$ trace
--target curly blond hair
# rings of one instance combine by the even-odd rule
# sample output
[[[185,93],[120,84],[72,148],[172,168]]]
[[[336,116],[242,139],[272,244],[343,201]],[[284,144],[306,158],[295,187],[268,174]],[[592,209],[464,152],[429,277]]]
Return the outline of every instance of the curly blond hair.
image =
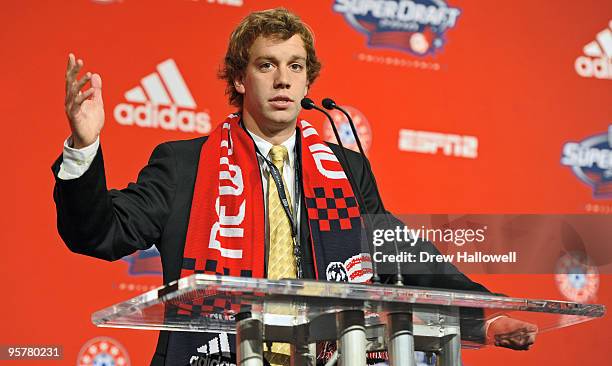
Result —
[[[307,55],[306,68],[309,85],[313,83],[319,74],[322,65],[317,58],[314,46],[314,37],[309,27],[296,15],[281,7],[273,9],[266,10],[251,13],[241,21],[231,34],[223,66],[219,73],[219,78],[226,81],[226,94],[228,95],[230,104],[242,109],[243,95],[237,92],[234,85],[234,80],[243,78],[249,59],[249,50],[256,39],[260,36],[282,40],[286,40],[297,34],[302,38]]]

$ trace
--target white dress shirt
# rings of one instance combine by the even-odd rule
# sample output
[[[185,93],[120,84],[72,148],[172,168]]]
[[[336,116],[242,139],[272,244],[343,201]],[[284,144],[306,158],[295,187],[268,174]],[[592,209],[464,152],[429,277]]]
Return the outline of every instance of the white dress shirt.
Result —
[[[284,161],[283,172],[283,177],[287,192],[289,196],[292,210],[293,209],[295,190],[295,141],[296,131],[285,141],[281,145],[286,147],[288,152],[288,159]],[[269,166],[260,155],[257,155],[261,173],[264,195],[266,206],[266,218],[267,216],[267,195],[269,180],[273,178],[269,175]],[[271,161],[270,152],[271,148],[275,145],[256,135],[247,130],[252,137],[260,153]]]
[[[72,143],[71,136],[64,141],[63,154],[62,152],[63,159],[58,173],[58,177],[63,180],[67,180],[79,178],[87,171],[96,155],[100,143],[99,141],[99,137],[90,145],[80,149],[71,148]]]

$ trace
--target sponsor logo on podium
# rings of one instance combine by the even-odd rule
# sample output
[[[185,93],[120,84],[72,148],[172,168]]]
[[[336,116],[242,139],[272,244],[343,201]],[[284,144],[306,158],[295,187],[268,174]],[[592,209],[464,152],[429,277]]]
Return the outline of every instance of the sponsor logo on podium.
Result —
[[[368,47],[397,49],[418,56],[433,55],[440,51],[446,41],[444,36],[448,30],[454,28],[461,13],[459,8],[450,6],[442,0],[336,0],[333,5],[334,11],[343,15],[346,21],[355,29],[367,35]]]
[[[118,104],[114,109],[113,116],[118,123],[125,126],[131,126],[135,125],[141,127],[207,134],[211,131],[210,114],[204,111],[198,111],[196,103],[181,74],[174,60],[168,59],[157,65],[156,71],[142,78],[139,85],[127,91],[124,95],[127,102]]]
[[[130,358],[125,348],[115,339],[108,337],[97,337],[88,341],[82,346],[77,358],[76,366],[90,366],[105,365],[130,366]]]
[[[587,138],[578,142],[568,142],[564,144],[561,159],[561,164],[571,168],[571,170],[577,178],[592,188],[594,198],[607,199],[612,198],[612,125],[610,125],[607,132],[601,133]]]
[[[192,355],[190,359],[190,365],[197,366],[235,366],[235,363],[231,361],[232,357],[228,335],[227,333],[223,332],[218,334],[218,336],[211,339],[208,343],[204,344],[197,348],[198,355]]]

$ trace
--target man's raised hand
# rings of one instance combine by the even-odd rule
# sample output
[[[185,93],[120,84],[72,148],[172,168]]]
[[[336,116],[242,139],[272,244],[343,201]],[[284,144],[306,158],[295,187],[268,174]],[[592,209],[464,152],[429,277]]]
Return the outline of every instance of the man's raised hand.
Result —
[[[68,118],[72,134],[72,143],[74,148],[81,148],[91,145],[99,135],[104,123],[104,112],[101,87],[102,83],[100,75],[87,72],[81,79],[77,79],[79,72],[83,66],[83,60],[76,60],[74,54],[69,54],[66,75],[66,86],[65,111]],[[91,80],[91,87],[84,91],[80,90]]]

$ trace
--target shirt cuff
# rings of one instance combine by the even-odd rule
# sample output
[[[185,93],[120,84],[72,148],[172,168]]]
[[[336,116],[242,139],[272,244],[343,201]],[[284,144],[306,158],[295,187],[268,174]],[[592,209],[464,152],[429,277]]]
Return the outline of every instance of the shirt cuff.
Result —
[[[484,328],[485,333],[485,337],[489,336],[488,335],[488,331],[491,324],[495,321],[500,318],[507,317],[507,315],[499,315],[487,320],[485,323],[485,330]]]
[[[80,149],[71,148],[72,142],[71,137],[68,137],[64,142],[62,161],[58,175],[58,178],[65,180],[75,179],[80,177],[87,171],[96,155],[100,143],[99,135],[91,145]]]

